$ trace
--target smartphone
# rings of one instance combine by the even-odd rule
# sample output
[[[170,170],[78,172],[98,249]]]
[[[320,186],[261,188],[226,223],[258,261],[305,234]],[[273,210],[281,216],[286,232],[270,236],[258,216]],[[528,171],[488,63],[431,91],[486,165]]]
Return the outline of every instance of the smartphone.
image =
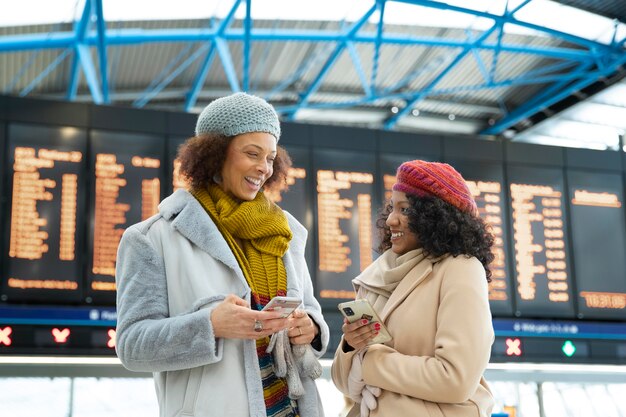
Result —
[[[302,304],[302,300],[296,297],[276,296],[269,301],[267,305],[263,309],[263,311],[281,311],[283,319],[287,317]]]
[[[381,327],[378,334],[368,342],[368,345],[379,343],[384,343],[393,339],[392,338],[389,332],[367,299],[357,299],[357,300],[341,303],[338,306],[339,309],[343,316],[351,323],[355,322],[362,319],[367,319],[370,323],[379,323]]]

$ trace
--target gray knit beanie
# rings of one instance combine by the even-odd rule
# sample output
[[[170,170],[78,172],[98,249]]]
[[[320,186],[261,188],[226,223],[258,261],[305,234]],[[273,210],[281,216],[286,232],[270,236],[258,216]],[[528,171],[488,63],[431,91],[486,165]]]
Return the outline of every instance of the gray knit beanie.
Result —
[[[215,100],[205,107],[198,118],[195,131],[196,136],[209,133],[216,133],[231,137],[250,132],[264,132],[272,134],[278,141],[281,133],[278,115],[272,106],[263,99],[259,97],[240,92],[224,97]]]

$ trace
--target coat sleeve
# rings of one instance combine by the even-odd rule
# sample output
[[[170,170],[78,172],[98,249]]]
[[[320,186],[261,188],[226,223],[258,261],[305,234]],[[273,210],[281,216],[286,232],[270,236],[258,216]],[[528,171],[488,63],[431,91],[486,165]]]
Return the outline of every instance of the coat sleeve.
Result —
[[[210,320],[210,312],[221,299],[204,299],[190,307],[189,313],[174,317],[169,317],[167,282],[163,258],[153,243],[146,235],[140,224],[126,229],[119,246],[116,269],[117,299],[117,317],[116,352],[122,363],[129,370],[154,372],[187,369],[220,361],[222,355],[223,341],[215,338]]]
[[[345,343],[343,337],[342,337],[334,357],[331,369],[331,377],[338,390],[347,396],[348,394],[348,378],[351,368],[353,356],[358,351],[354,350],[351,350],[345,353],[343,347]]]
[[[458,403],[466,401],[475,391],[487,365],[490,355],[490,348],[494,337],[488,300],[487,285],[484,269],[477,259],[458,257],[449,264],[442,280],[437,318],[437,328],[434,344],[434,357],[404,355],[385,345],[371,345],[363,360],[363,378],[366,383],[386,390],[432,402],[447,403]]]

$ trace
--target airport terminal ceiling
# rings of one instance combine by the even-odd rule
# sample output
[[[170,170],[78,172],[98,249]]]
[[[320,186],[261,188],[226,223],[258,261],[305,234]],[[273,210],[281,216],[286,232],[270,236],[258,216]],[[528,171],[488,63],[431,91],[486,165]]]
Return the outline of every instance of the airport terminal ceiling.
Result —
[[[62,99],[103,104],[197,112],[211,100],[234,91],[245,90],[271,100],[285,121],[343,124],[372,128],[416,132],[435,132],[584,148],[616,150],[623,148],[623,136],[626,129],[626,6],[623,1],[561,0],[482,0],[478,1],[388,0],[301,1],[273,0],[166,1],[58,0],[50,11],[45,1],[35,0],[4,2],[0,11],[0,92],[8,95]]]

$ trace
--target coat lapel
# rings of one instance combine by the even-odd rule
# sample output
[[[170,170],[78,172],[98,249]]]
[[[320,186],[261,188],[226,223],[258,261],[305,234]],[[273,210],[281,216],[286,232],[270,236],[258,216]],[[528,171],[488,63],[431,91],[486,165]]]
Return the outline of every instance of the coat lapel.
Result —
[[[183,190],[178,190],[172,195],[164,200],[159,207],[161,215],[166,219],[171,220],[172,227],[198,247],[233,270],[241,281],[247,286],[245,278],[235,257],[222,235],[208,214],[191,194]]]
[[[402,279],[389,298],[383,309],[381,316],[381,320],[385,323],[389,316],[406,298],[415,288],[429,276],[432,271],[432,263],[429,259],[425,259],[418,264]]]

